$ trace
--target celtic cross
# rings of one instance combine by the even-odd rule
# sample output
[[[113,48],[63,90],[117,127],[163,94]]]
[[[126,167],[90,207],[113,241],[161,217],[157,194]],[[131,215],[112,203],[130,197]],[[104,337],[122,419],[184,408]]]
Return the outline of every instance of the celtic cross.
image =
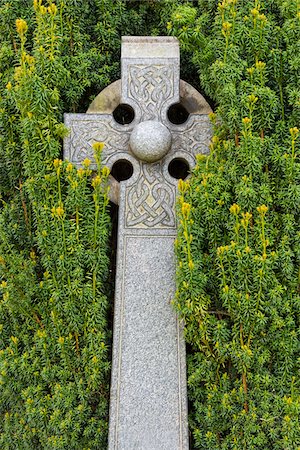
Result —
[[[171,304],[175,291],[174,241],[176,234],[176,216],[175,211],[178,176],[175,169],[190,168],[194,166],[196,153],[207,153],[211,131],[208,119],[209,107],[197,91],[179,79],[179,45],[177,39],[170,37],[122,37],[121,73],[122,78],[105,89],[94,101],[86,114],[65,114],[65,123],[71,131],[64,144],[64,157],[79,166],[85,158],[93,159],[93,142],[104,142],[103,161],[120,182],[116,201],[119,205],[118,239],[113,338],[113,355],[110,405],[109,450],[188,450],[186,377],[185,368],[185,350],[181,327]],[[117,109],[129,114],[124,123],[118,123]],[[128,176],[120,176],[118,167],[126,168]]]

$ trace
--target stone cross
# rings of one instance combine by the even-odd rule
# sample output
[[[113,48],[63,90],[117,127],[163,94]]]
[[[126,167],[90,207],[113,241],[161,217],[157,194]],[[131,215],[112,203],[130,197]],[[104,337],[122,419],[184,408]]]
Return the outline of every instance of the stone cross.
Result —
[[[207,152],[211,131],[207,115],[211,110],[200,94],[193,88],[179,79],[179,44],[175,37],[122,37],[121,73],[122,78],[105,89],[94,101],[86,114],[65,114],[65,123],[71,131],[64,144],[64,157],[79,166],[86,157],[93,159],[93,142],[104,142],[103,163],[113,171],[117,164],[128,164],[131,169],[127,179],[121,178],[118,195],[119,211],[116,281],[113,338],[113,353],[110,406],[109,450],[188,450],[187,403],[185,349],[181,326],[171,304],[175,291],[174,240],[176,236],[176,216],[175,212],[178,177],[175,169],[181,165],[191,168],[195,165],[195,154]],[[118,106],[131,114],[127,123],[117,123],[113,113]],[[182,120],[182,111],[187,113]]]

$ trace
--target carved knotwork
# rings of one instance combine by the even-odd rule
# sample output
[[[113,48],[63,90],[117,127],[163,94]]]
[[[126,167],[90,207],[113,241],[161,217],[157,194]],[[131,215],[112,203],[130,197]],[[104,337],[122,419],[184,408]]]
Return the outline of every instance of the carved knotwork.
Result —
[[[65,151],[65,158],[79,166],[86,157],[94,161],[94,151],[92,145],[96,142],[105,142],[105,150],[103,156],[103,163],[107,164],[111,156],[112,156],[116,153],[121,153],[127,148],[130,135],[130,129],[123,127],[121,130],[114,120],[112,116],[79,114],[69,115],[67,125],[70,129],[70,135],[68,138],[67,151]]]
[[[152,120],[156,118],[159,120],[163,105],[166,101],[173,97],[174,93],[174,71],[172,67],[168,65],[128,65],[129,76],[127,97],[133,99],[138,104],[142,111],[142,115],[141,120]]]
[[[142,228],[175,228],[176,223],[175,214],[175,187],[167,182],[162,172],[162,163],[155,164],[141,164],[141,170],[139,178],[136,184],[128,187],[126,195],[127,199],[126,205],[125,224],[127,228],[135,227]]]

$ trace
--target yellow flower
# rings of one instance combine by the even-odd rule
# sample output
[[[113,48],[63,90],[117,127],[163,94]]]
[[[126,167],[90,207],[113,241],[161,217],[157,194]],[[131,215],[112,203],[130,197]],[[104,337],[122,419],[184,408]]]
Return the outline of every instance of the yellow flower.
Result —
[[[263,22],[267,22],[267,17],[263,14],[259,14],[258,19],[262,21]]]
[[[201,162],[205,160],[206,159],[206,155],[202,154],[197,154],[196,157],[197,162]]]
[[[252,68],[247,68],[247,71],[251,77],[253,74],[255,69],[253,68],[255,67],[250,67]]]
[[[213,144],[216,145],[219,143],[220,143],[220,138],[217,136],[213,136],[211,141],[212,141]]]
[[[298,136],[299,132],[299,129],[296,127],[292,127],[294,128],[290,128],[290,130],[289,130],[292,137],[294,139]]]
[[[69,162],[66,167],[66,172],[68,173],[72,172],[73,168],[73,164]]]
[[[248,98],[249,102],[254,104],[255,103],[258,101],[258,97],[257,97],[253,94],[249,95]]]
[[[64,211],[63,207],[60,206],[56,208],[54,206],[51,210],[52,214],[53,217],[57,217],[59,218],[63,217],[64,213]]]
[[[48,11],[51,15],[55,16],[53,15],[56,15],[57,9],[56,5],[54,3],[50,3],[52,4],[48,7]]]
[[[258,207],[257,208],[258,213],[263,216],[265,215],[268,210],[268,207],[267,206],[263,204],[264,205],[262,205]]]
[[[257,17],[259,15],[259,11],[255,8],[251,10],[251,14],[255,17]]]
[[[267,64],[261,61],[257,61],[259,62],[256,62],[256,67],[258,70],[262,70],[265,69],[266,65]]]
[[[190,214],[191,209],[191,205],[185,202],[183,202],[181,210],[182,212],[182,214],[184,218],[188,218]]]
[[[178,186],[179,192],[183,193],[186,192],[187,188],[187,185],[181,178],[178,183]]]
[[[251,123],[251,119],[247,117],[244,117],[242,120],[243,124],[247,125]]]
[[[27,54],[26,56],[26,60],[30,66],[31,65],[34,63],[34,57],[30,55]]]
[[[104,148],[104,143],[102,142],[95,142],[93,145],[93,149],[97,152],[102,152],[102,151]]]
[[[64,211],[63,207],[60,206],[56,208],[56,213],[57,217],[62,217],[64,215]]]
[[[246,222],[250,222],[248,221],[252,218],[252,214],[248,212],[244,213],[243,212],[243,216],[246,221]]]
[[[95,365],[98,361],[98,360],[97,356],[93,356],[92,361]]]
[[[216,122],[216,114],[212,112],[211,113],[210,112],[208,116],[210,120],[214,125]]]
[[[82,161],[82,165],[86,168],[88,168],[91,164],[91,160],[87,158],[86,158]]]
[[[232,24],[228,22],[224,22],[222,25],[222,30],[225,34],[230,31],[231,27],[232,29]]]
[[[56,169],[60,167],[62,164],[62,160],[60,159],[55,159],[53,162],[54,168],[56,168]]]
[[[240,206],[238,204],[234,203],[230,208],[230,213],[236,215],[238,215],[240,211]]]
[[[58,343],[62,345],[64,343],[65,339],[64,337],[60,336],[58,339]]]
[[[221,246],[217,248],[217,253],[219,256],[223,255],[226,250],[226,247],[225,246]]]
[[[16,19],[16,27],[18,34],[22,35],[25,34],[28,28],[26,21],[22,19]]]
[[[7,90],[9,90],[9,92],[12,88],[12,83],[9,81],[6,86]]]
[[[95,188],[101,184],[101,179],[99,175],[98,175],[94,177],[92,181],[92,186]]]
[[[108,167],[104,166],[102,170],[102,175],[105,179],[106,178],[108,177],[110,173],[110,169]]]
[[[251,248],[248,246],[246,246],[245,249],[245,251],[247,254],[251,252]]]
[[[17,345],[18,341],[19,341],[17,337],[13,336],[11,336],[11,339],[14,344]]]
[[[78,168],[80,169],[77,169],[77,174],[79,178],[82,178],[84,176],[85,172],[86,171],[82,168]]]
[[[6,288],[7,286],[7,282],[6,281],[2,281],[1,286],[0,284],[1,288]]]

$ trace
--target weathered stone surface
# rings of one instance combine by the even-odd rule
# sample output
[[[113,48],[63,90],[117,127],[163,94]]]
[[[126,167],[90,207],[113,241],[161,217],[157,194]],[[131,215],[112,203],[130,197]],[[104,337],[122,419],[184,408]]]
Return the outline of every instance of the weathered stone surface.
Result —
[[[168,152],[170,150],[172,137],[167,127],[165,127],[162,123],[152,120],[150,121],[145,121],[140,123],[135,126],[131,134],[129,142],[130,148],[134,155],[135,156],[142,161],[150,163],[155,162],[163,158]]]
[[[101,113],[112,114],[114,110],[121,102],[121,80],[118,80],[112,83],[97,95],[89,107],[86,113]],[[204,98],[195,88],[185,81],[180,80],[179,88],[180,102],[187,110],[190,114],[207,115],[212,112],[210,106]]]
[[[131,106],[135,114],[134,120],[129,125],[121,125],[115,122],[111,114],[118,91],[117,85],[113,88],[114,93],[107,102],[104,97],[95,103],[89,114],[67,114],[64,121],[71,131],[65,142],[65,157],[78,165],[87,157],[93,160],[92,143],[99,141],[106,142],[103,156],[104,164],[111,168],[118,161],[127,161],[133,165],[133,176],[119,184],[119,214],[117,264],[113,340],[113,357],[110,406],[109,450],[188,450],[188,443],[185,350],[181,328],[171,304],[175,288],[175,274],[173,245],[176,234],[176,215],[175,211],[177,182],[168,172],[169,164],[175,159],[183,159],[193,168],[196,153],[207,153],[211,130],[207,115],[209,108],[200,95],[189,88],[185,89],[187,102],[192,109],[186,122],[177,126],[168,120],[168,109],[172,105],[180,102],[179,81],[179,46],[176,38],[162,37],[127,37],[122,39],[122,77],[120,102]],[[143,140],[147,145],[148,135],[144,128],[144,138],[136,140],[141,152],[131,148],[135,130],[141,125],[142,131],[149,120],[159,124],[171,134],[171,143],[162,145],[163,150],[156,156],[154,148],[141,149]],[[159,139],[157,125],[153,129],[153,139]],[[145,159],[145,151],[150,157]],[[103,114],[97,113],[103,108]]]
[[[178,321],[170,303],[174,295],[174,236],[161,233],[143,233],[126,236],[121,244],[124,260],[124,275],[118,286],[114,335],[114,339],[118,346],[118,359],[115,363],[115,380],[113,380],[111,396],[115,404],[110,419],[110,448],[123,450],[144,449],[171,450],[188,448],[185,375],[185,356],[181,330]]]

